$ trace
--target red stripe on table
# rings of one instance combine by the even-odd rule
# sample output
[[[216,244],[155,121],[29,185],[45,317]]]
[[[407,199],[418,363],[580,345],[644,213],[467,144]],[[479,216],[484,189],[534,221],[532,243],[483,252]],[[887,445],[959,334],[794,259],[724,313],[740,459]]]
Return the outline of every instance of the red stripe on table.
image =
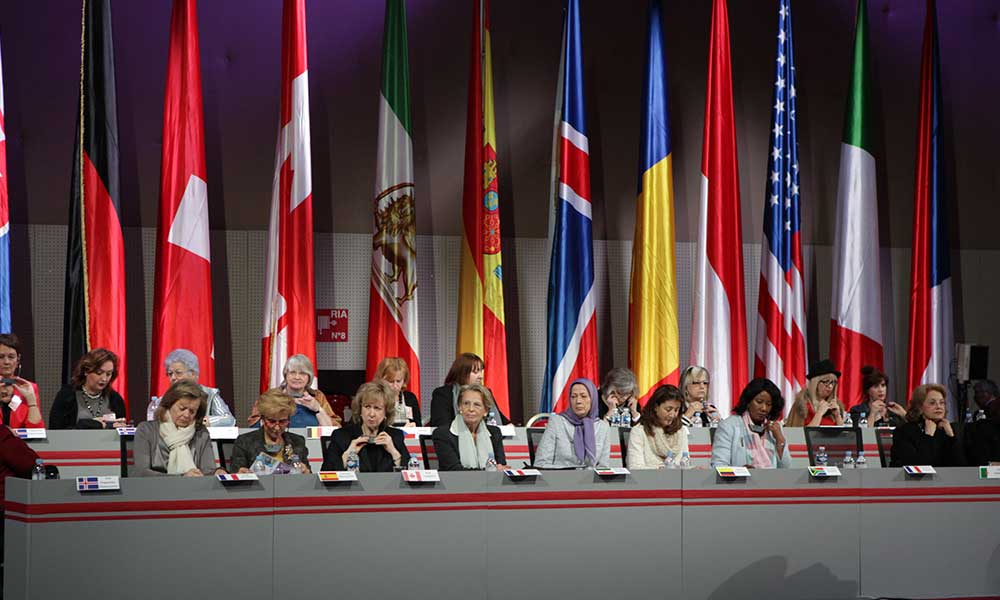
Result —
[[[44,459],[94,459],[99,458],[116,459],[120,459],[120,450],[93,450],[89,451],[77,450],[73,451],[36,451],[39,456]],[[132,455],[132,451],[128,451],[128,455]]]
[[[185,519],[251,517],[270,517],[274,515],[273,511],[260,511],[233,513],[207,512],[191,513],[150,513],[126,515],[88,515],[64,517],[46,517],[11,515],[6,515],[6,519],[31,524],[94,521],[114,521],[168,519]]]
[[[290,509],[276,510],[274,515],[304,515],[323,514],[389,512],[455,511],[478,510],[531,510],[605,508],[638,507],[681,506],[679,501],[668,501],[664,502],[601,502],[588,504],[584,503],[522,504],[497,505],[491,504],[466,504],[458,506],[423,506],[377,507],[358,507],[303,509]]]
[[[9,501],[5,503],[6,510],[31,515],[80,513],[135,512],[145,511],[150,512],[166,510],[213,510],[255,508],[271,508],[274,503],[272,497],[265,498],[192,500],[152,501],[80,502],[38,504],[27,504]]]
[[[373,505],[440,504],[482,503],[495,504],[507,502],[542,501],[560,501],[665,499],[681,499],[680,490],[580,490],[575,491],[521,492],[481,492],[458,494],[399,494],[372,496],[341,495],[335,496],[314,496],[275,498],[275,507],[294,507],[368,504]]]

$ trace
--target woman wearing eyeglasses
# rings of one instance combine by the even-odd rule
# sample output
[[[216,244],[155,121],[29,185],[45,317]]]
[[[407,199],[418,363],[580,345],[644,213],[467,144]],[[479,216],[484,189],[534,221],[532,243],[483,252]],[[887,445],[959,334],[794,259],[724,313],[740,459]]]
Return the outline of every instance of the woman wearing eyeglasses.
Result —
[[[841,373],[829,359],[824,359],[813,364],[807,374],[807,386],[798,393],[789,412],[785,427],[812,427],[824,425],[843,426],[845,410],[843,405],[837,396],[837,385]]]
[[[681,422],[684,426],[691,427],[707,426],[711,423],[719,421],[719,413],[715,406],[711,404],[709,398],[710,374],[707,368],[695,364],[686,368],[681,374],[679,387],[684,397],[685,412],[681,417]],[[696,423],[696,414],[700,418],[700,422]]]
[[[255,460],[262,452],[280,463],[293,464],[295,455],[299,458],[298,469],[303,473],[311,471],[308,465],[308,453],[304,437],[287,431],[291,416],[295,411],[296,403],[288,394],[277,388],[272,388],[261,394],[257,401],[257,406],[261,416],[261,429],[239,435],[235,441],[230,466],[230,472],[247,473]]]
[[[612,417],[615,412],[624,408],[629,415],[631,423],[624,423],[626,427],[639,422],[641,415],[641,408],[638,402],[638,386],[634,373],[628,369],[618,367],[608,372],[603,380],[600,392],[602,400],[599,406],[599,417],[610,422]]]

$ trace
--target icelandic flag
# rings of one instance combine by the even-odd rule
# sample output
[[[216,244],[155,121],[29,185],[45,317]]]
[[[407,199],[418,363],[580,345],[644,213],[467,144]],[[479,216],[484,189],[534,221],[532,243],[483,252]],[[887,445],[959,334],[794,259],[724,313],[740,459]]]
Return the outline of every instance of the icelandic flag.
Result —
[[[595,310],[594,270],[592,244],[592,209],[589,175],[589,146],[585,119],[582,46],[579,6],[579,0],[567,0],[564,29],[561,112],[557,119],[558,161],[552,166],[558,169],[558,176],[547,302],[547,341],[546,362],[540,412],[561,412],[566,406],[568,382],[581,376],[598,382],[598,361]]]
[[[909,332],[910,336],[906,396],[916,386],[928,383],[948,385],[953,347],[953,318],[947,209],[942,174],[940,151],[942,135],[940,69],[935,1],[928,0],[924,34],[921,69],[916,172],[910,293]],[[948,402],[948,417],[955,416],[954,406]]]

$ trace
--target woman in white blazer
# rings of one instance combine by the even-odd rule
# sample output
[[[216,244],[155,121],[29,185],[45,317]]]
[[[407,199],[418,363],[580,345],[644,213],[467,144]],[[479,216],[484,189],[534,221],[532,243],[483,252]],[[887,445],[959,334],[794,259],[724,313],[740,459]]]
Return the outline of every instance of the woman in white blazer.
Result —
[[[569,386],[569,407],[561,413],[551,415],[535,454],[535,466],[541,468],[568,468],[598,466],[606,467],[610,465],[611,429],[607,422],[598,416],[598,398],[595,384],[588,379],[575,379]]]
[[[791,466],[791,457],[780,423],[783,414],[784,400],[777,386],[767,378],[755,378],[742,391],[738,404],[733,410],[733,414],[721,422],[715,434],[711,461],[713,466],[745,466],[755,468],[787,468]]]

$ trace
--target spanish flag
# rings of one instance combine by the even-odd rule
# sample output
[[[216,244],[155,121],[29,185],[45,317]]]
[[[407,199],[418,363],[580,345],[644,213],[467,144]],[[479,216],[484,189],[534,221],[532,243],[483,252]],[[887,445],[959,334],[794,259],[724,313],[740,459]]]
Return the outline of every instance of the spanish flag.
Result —
[[[667,383],[677,384],[679,364],[678,329],[675,275],[672,163],[668,111],[666,68],[662,34],[660,1],[652,0],[649,7],[648,45],[642,103],[642,123],[639,177],[629,302],[629,364],[637,378],[640,401],[645,401],[658,386]]]
[[[489,0],[476,1],[473,17],[463,199],[463,229],[456,353],[470,352],[482,357],[486,366],[485,380],[501,412],[509,415],[508,378],[501,256],[498,180],[489,23]]]

